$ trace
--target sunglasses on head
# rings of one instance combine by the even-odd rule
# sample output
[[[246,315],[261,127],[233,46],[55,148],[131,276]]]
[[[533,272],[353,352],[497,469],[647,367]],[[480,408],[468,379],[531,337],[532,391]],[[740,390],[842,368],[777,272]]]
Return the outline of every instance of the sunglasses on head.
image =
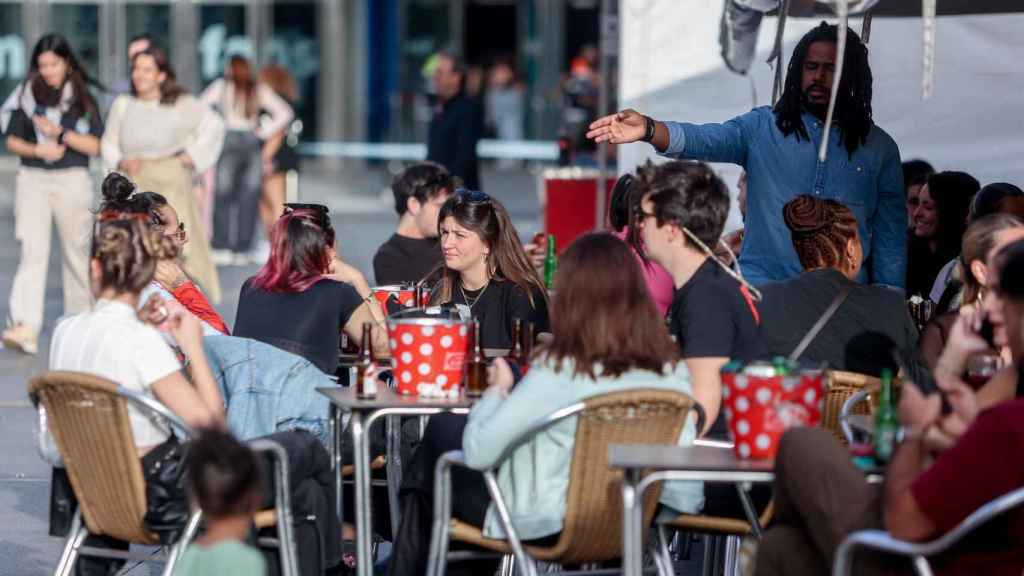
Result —
[[[329,210],[327,206],[321,204],[305,203],[285,203],[282,216],[293,213],[298,210],[308,210],[313,212],[313,217],[320,226],[324,227],[329,226],[330,222],[329,215]]]
[[[480,191],[473,191],[463,188],[455,190],[454,195],[458,197],[462,201],[474,204],[485,203],[490,202],[491,199],[489,195]]]

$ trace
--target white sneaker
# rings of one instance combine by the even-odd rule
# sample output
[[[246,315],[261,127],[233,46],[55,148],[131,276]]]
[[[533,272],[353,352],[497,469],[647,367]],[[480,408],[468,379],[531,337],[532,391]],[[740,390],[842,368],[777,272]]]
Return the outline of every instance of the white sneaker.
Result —
[[[33,355],[37,354],[38,350],[38,335],[36,331],[22,324],[19,324],[2,331],[2,342],[4,346],[20,351],[26,354]]]
[[[226,266],[233,265],[234,261],[234,254],[230,250],[222,249],[215,249],[211,251],[211,258],[215,265],[220,266]]]

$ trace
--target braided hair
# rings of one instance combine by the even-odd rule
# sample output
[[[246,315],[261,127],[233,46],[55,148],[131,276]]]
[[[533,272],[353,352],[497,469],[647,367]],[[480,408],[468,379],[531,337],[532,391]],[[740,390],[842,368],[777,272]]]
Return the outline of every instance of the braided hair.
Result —
[[[92,258],[100,263],[100,288],[104,290],[111,289],[117,294],[128,293],[138,294],[152,280],[158,260],[177,258],[180,250],[173,240],[149,228],[144,216],[130,218],[102,220],[97,221],[90,252]]]
[[[841,270],[854,264],[846,261],[846,247],[850,240],[858,238],[858,225],[856,219],[848,207],[834,200],[828,199],[819,199],[809,195],[801,195],[786,203],[783,209],[783,218],[790,231],[793,244],[801,263],[805,270],[824,268],[833,268]]]
[[[834,118],[844,145],[850,155],[861,145],[865,143],[873,124],[871,103],[872,97],[872,76],[868,60],[868,51],[856,33],[848,29],[844,63],[835,106]],[[837,43],[837,26],[822,21],[820,25],[808,32],[797,45],[788,66],[783,93],[773,110],[776,117],[776,125],[785,136],[796,133],[797,140],[810,138],[802,119],[805,104],[802,86],[802,74],[809,47],[812,43],[822,41]]]

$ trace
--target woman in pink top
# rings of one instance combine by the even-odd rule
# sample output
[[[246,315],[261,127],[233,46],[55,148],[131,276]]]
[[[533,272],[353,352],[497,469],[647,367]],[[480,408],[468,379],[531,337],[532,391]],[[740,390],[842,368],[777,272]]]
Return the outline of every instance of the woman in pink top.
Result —
[[[660,314],[664,316],[667,312],[672,302],[675,290],[672,278],[662,266],[652,261],[646,260],[635,250],[635,243],[641,242],[638,236],[633,242],[629,237],[629,224],[631,210],[634,204],[639,204],[630,197],[634,177],[628,173],[620,177],[613,188],[610,204],[609,215],[609,223],[615,235],[633,247],[633,252],[641,266],[647,288]]]

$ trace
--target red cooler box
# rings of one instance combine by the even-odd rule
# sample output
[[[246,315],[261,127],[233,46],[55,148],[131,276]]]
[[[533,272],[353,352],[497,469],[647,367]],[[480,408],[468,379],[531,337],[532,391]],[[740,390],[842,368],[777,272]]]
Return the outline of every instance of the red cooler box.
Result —
[[[543,212],[543,228],[546,233],[555,235],[559,252],[563,251],[577,237],[596,228],[598,223],[596,214],[597,206],[596,186],[599,173],[594,169],[560,168],[543,171],[541,179],[541,201]],[[606,219],[611,193],[618,176],[614,171],[608,171],[606,181],[604,214],[602,220]]]

